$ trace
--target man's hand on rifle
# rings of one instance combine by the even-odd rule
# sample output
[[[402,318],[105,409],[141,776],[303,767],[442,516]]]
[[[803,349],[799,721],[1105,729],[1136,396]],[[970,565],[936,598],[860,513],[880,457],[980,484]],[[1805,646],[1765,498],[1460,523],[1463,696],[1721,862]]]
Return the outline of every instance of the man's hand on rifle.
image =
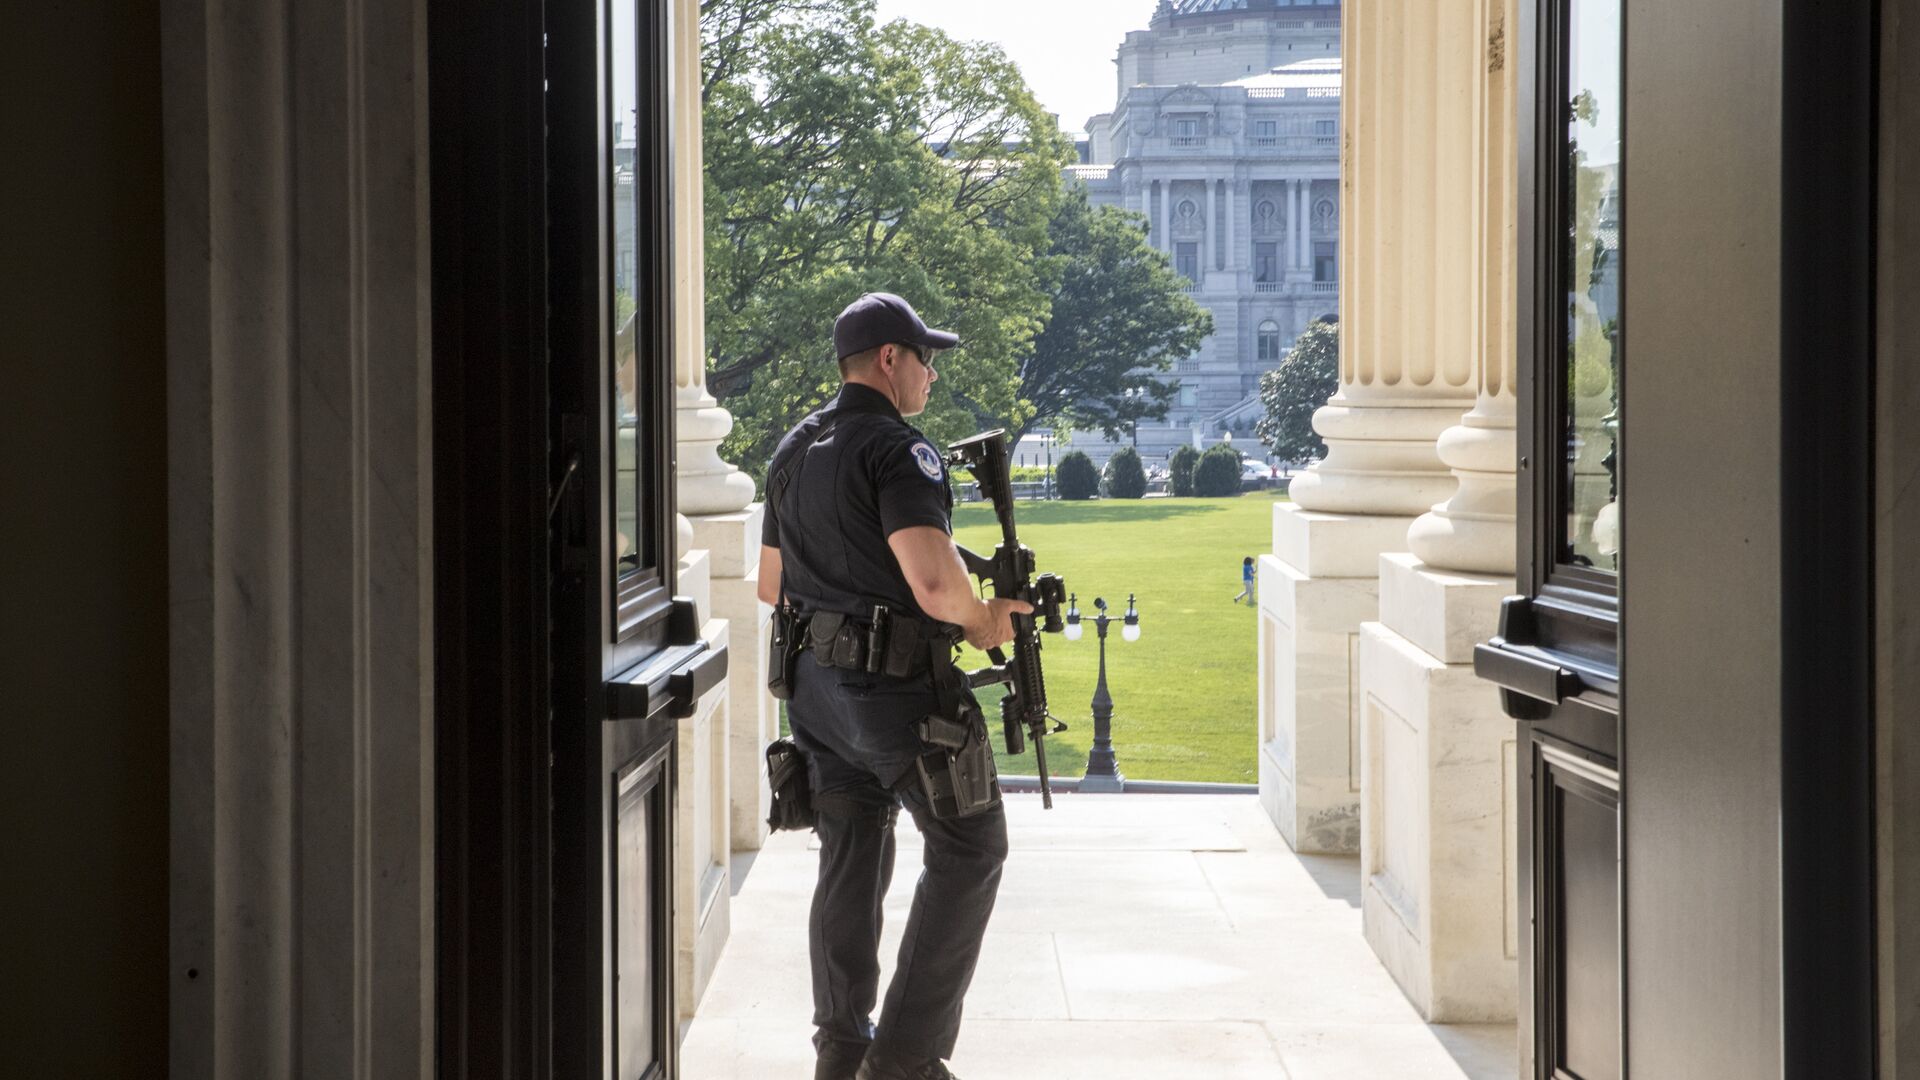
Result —
[[[919,606],[934,619],[961,627],[969,643],[983,650],[1005,644],[1013,638],[1011,615],[1031,613],[1031,605],[1023,601],[995,598],[982,601],[976,596],[974,582],[950,536],[943,530],[922,525],[898,529],[887,538]]]
[[[978,618],[964,626],[967,642],[975,648],[983,651],[1003,645],[1012,640],[1015,635],[1011,620],[1013,614],[1032,614],[1033,605],[1025,601],[995,597],[984,600],[980,605]]]

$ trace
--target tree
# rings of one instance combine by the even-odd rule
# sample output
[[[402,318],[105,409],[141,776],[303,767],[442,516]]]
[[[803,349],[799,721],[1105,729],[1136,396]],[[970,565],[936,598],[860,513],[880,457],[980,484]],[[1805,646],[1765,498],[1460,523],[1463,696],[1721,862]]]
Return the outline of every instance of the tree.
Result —
[[[1241,455],[1228,444],[1222,443],[1208,448],[1201,456],[1194,475],[1195,493],[1202,497],[1219,497],[1235,495],[1240,491],[1241,469]]]
[[[1122,447],[1109,458],[1104,471],[1108,497],[1134,499],[1142,498],[1146,493],[1147,479],[1138,452],[1131,447]]]
[[[1047,255],[1047,226],[1058,204],[1067,144],[1002,51],[903,21],[876,26],[872,0],[703,0],[708,385],[736,417],[722,453],[757,477],[782,433],[833,393],[839,380],[830,344],[833,317],[856,295],[879,288],[907,295],[931,324],[959,332],[963,346],[938,360],[941,378],[920,425],[937,443],[972,432],[981,414],[1026,421],[1017,393],[1017,369],[1046,320],[1056,264]]]
[[[1266,415],[1256,424],[1256,433],[1273,454],[1287,461],[1317,460],[1327,452],[1324,443],[1312,426],[1312,415],[1337,392],[1339,383],[1339,336],[1336,318],[1328,315],[1310,325],[1276,369],[1260,376],[1259,388]]]
[[[1063,456],[1056,465],[1056,481],[1061,498],[1069,500],[1085,500],[1093,498],[1097,494],[1100,480],[1099,472],[1087,455],[1080,451],[1073,451]]]
[[[1145,217],[1113,206],[1090,206],[1083,187],[1076,183],[1065,193],[1048,226],[1049,256],[1057,262],[1058,283],[1050,296],[1051,316],[1019,369],[1021,402],[1030,410],[1022,421],[1007,424],[1016,440],[1029,429],[1063,418],[1078,428],[1100,430],[1114,440],[1140,419],[1164,417],[1178,390],[1177,383],[1160,377],[1173,363],[1194,353],[1213,329],[1212,315],[1192,299],[1185,279],[1171,268],[1166,255],[1148,243]]]
[[[1201,454],[1192,446],[1183,444],[1171,453],[1168,460],[1169,484],[1169,493],[1174,496],[1191,497],[1194,493],[1194,472],[1200,460]]]

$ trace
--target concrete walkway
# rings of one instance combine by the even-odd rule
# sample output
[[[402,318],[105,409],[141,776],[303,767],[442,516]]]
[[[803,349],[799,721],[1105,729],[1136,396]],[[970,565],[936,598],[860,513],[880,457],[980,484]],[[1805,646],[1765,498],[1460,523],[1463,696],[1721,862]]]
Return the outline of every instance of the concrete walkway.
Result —
[[[1361,938],[1357,859],[1293,855],[1251,796],[1061,795],[1047,812],[1035,794],[1007,796],[1013,849],[952,1067],[965,1080],[1236,1080],[1244,1077],[1295,1080],[1512,1080],[1515,1071],[1512,1026],[1425,1026]],[[735,863],[731,938],[684,1042],[683,1075],[689,1080],[806,1080],[812,1064],[806,921],[817,856],[811,835],[787,833]],[[884,992],[921,856],[920,837],[904,815],[882,959]]]

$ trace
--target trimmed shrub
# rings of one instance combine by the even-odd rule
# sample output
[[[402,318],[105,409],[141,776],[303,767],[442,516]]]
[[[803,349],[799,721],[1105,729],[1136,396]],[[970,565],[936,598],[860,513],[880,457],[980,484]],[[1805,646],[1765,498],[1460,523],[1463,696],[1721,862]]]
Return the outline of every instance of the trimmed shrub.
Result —
[[[1146,474],[1137,451],[1130,446],[1121,448],[1113,454],[1106,465],[1105,474],[1107,494],[1114,498],[1137,499],[1144,496],[1147,486]]]
[[[1219,497],[1237,495],[1240,489],[1241,471],[1241,455],[1227,444],[1221,443],[1208,448],[1201,456],[1194,474],[1195,493],[1202,497]]]
[[[1085,452],[1073,451],[1062,457],[1056,464],[1056,481],[1060,497],[1069,500],[1085,500],[1094,498],[1098,491],[1100,480],[1099,472]]]
[[[1182,445],[1173,451],[1168,460],[1169,482],[1169,493],[1174,496],[1191,497],[1194,493],[1194,471],[1200,460],[1200,452],[1191,445]]]

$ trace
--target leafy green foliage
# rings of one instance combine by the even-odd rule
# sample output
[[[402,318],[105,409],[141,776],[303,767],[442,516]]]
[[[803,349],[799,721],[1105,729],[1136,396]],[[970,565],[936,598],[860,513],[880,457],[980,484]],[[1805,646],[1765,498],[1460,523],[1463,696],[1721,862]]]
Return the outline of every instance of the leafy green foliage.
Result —
[[[963,345],[937,361],[941,377],[920,425],[937,444],[972,433],[982,415],[1024,425],[1029,411],[1017,396],[1017,369],[1046,321],[1058,270],[1047,254],[1048,227],[1061,197],[1060,169],[1071,149],[998,47],[956,41],[937,30],[902,21],[876,26],[872,0],[702,0],[709,387],[736,417],[724,456],[757,476],[783,432],[833,394],[840,380],[831,345],[832,319],[853,298],[871,289],[901,293],[934,325],[958,332]]]
[[[1194,473],[1201,456],[1199,451],[1192,446],[1183,444],[1174,450],[1168,457],[1169,485],[1169,493],[1174,496],[1189,497],[1194,494]]]
[[[1093,498],[1098,492],[1100,480],[1099,472],[1085,452],[1071,451],[1056,463],[1056,482],[1061,498],[1069,500],[1084,500]]]
[[[1237,494],[1240,488],[1241,470],[1241,454],[1222,442],[1208,448],[1200,457],[1194,476],[1195,494],[1201,497],[1219,497]]]
[[[1146,494],[1147,478],[1138,452],[1130,446],[1123,446],[1110,457],[1105,468],[1105,483],[1108,496],[1115,498],[1138,499]]]
[[[1256,426],[1256,434],[1276,456],[1289,461],[1309,461],[1325,455],[1325,444],[1312,426],[1312,415],[1337,392],[1339,383],[1339,334],[1336,319],[1322,318],[1309,327],[1296,340],[1293,348],[1276,369],[1261,375],[1259,386],[1265,414]]]
[[[1090,206],[1083,187],[1076,183],[1066,192],[1048,226],[1049,256],[1057,265],[1058,285],[1051,297],[1051,317],[1019,369],[1019,396],[1027,412],[1012,437],[1062,418],[1084,430],[1100,430],[1114,440],[1138,420],[1163,417],[1178,393],[1178,383],[1161,377],[1177,361],[1193,354],[1213,330],[1212,315],[1193,300],[1184,277],[1173,271],[1166,255],[1149,244],[1144,216],[1113,206]]]

